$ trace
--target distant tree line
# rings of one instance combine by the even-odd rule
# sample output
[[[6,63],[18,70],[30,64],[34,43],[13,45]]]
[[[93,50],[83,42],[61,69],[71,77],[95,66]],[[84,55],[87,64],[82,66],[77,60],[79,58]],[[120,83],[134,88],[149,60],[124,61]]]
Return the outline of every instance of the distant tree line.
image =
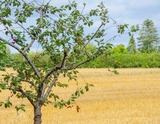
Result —
[[[122,44],[118,45],[113,48],[113,53],[122,53],[120,54],[125,53],[131,54],[140,53],[156,53],[154,52],[159,53],[160,51],[160,38],[158,34],[157,28],[154,25],[153,21],[149,19],[147,19],[143,22],[142,27],[140,30],[139,37],[137,38],[138,42],[137,45],[134,37],[133,34],[130,38],[127,48]]]
[[[94,61],[82,67],[88,67],[101,68],[105,67],[124,68],[151,68],[160,67],[160,38],[158,34],[157,28],[155,26],[153,21],[149,19],[147,19],[143,22],[142,27],[139,32],[139,37],[137,38],[138,42],[136,44],[136,41],[133,35],[131,35],[127,48],[124,44],[120,44],[116,46],[113,46],[113,47],[110,52],[110,55],[103,55],[98,58]]]
[[[105,68],[109,67],[118,68],[141,68],[139,67],[147,68],[160,67],[160,37],[158,36],[158,32],[152,20],[148,19],[146,19],[143,23],[141,28],[139,32],[139,36],[137,39],[137,44],[134,35],[131,35],[127,46],[123,45],[125,44],[121,44],[114,46],[106,51],[107,55],[105,53],[93,61],[82,66],[80,67],[85,68]],[[1,58],[5,59],[5,63],[8,67],[12,66],[12,62],[13,60],[19,63],[22,61],[22,57],[20,54],[14,53],[16,54],[11,54],[7,46],[5,51],[4,49],[0,54]],[[46,55],[42,58],[35,64],[40,67],[43,66],[48,65],[52,65],[54,64],[49,57],[49,56]],[[96,46],[92,44],[90,44],[85,48],[92,53],[96,50]],[[28,55],[30,55],[32,59],[34,59],[37,53],[33,52]],[[0,60],[0,68],[3,69],[4,62],[3,60],[3,64]],[[4,55],[3,56],[4,53],[8,53]]]

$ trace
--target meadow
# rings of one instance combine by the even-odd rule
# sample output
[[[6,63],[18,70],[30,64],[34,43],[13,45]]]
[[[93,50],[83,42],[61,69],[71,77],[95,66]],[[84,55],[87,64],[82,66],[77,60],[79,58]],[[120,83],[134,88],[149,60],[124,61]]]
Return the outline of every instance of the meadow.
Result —
[[[86,83],[94,84],[94,87],[90,89],[90,91],[81,96],[76,102],[76,104],[71,108],[65,108],[61,109],[55,108],[51,105],[43,107],[43,116],[42,123],[45,124],[159,124],[160,122],[160,69],[157,68],[153,69],[118,69],[119,75],[109,72],[108,69],[78,69],[79,72],[78,77],[78,82],[67,82],[71,85],[66,89],[60,89],[58,88],[52,89],[63,98],[68,97],[77,87],[76,83],[79,83],[78,87],[82,86]],[[8,109],[1,107],[0,110],[0,124],[29,124],[33,123],[33,109],[29,103],[25,100],[20,99],[12,98],[13,103],[17,105],[21,103],[26,103],[26,112],[22,112],[16,113],[14,106]],[[4,100],[10,93],[6,91],[1,93],[0,94],[0,100]],[[64,82],[69,81],[61,76],[60,81]],[[77,104],[80,108],[80,112],[77,112],[76,109]],[[8,72],[12,72],[9,69]],[[1,71],[0,78],[2,78],[1,73]]]

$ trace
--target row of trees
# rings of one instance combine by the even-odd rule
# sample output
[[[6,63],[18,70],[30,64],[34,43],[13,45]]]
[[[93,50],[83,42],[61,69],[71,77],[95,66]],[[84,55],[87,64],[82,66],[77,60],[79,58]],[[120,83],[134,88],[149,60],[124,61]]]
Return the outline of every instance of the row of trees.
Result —
[[[160,58],[160,38],[159,38],[157,29],[155,26],[153,21],[149,19],[147,19],[143,22],[142,27],[139,31],[139,37],[137,38],[138,42],[136,44],[136,41],[134,37],[134,35],[131,35],[127,48],[124,44],[120,44],[116,46],[115,46],[111,49],[110,50],[110,54],[108,57],[108,53],[101,56],[92,62],[81,67],[100,68],[110,67],[119,68],[151,68],[160,67],[160,62],[159,64]],[[90,49],[91,47],[93,52],[95,48],[94,49],[93,45],[90,45]]]
[[[128,47],[127,48],[128,52],[131,53],[135,53],[139,51],[141,53],[147,53],[160,52],[160,37],[159,39],[157,28],[155,26],[153,21],[149,19],[147,19],[143,22],[142,27],[140,31],[139,37],[137,38],[138,42],[137,46],[136,46],[136,43],[133,35],[131,36]],[[135,47],[138,47],[138,50],[137,48]]]
[[[119,44],[119,45],[112,47],[114,48],[107,49],[107,51],[103,51],[104,54],[107,53],[107,57],[107,59],[105,55],[98,57],[100,58],[96,60],[91,63],[85,65],[80,67],[102,67],[100,68],[107,67],[133,67],[160,67],[160,66],[156,61],[160,61],[159,60],[157,56],[159,56],[160,49],[159,42],[159,38],[157,30],[152,20],[148,19],[146,20],[145,20],[140,31],[139,37],[137,38],[138,42],[137,45],[134,36],[135,35],[131,35],[128,46],[127,47],[123,44]],[[12,59],[17,63],[21,63],[22,59],[22,56],[19,54],[12,54],[12,58],[10,52],[9,54],[9,50],[8,48],[5,52],[5,50],[1,49],[1,53],[3,57],[0,58],[4,58],[0,60],[1,69],[3,69],[3,65],[5,64],[12,65],[14,64],[10,63]],[[40,67],[48,65],[52,66],[54,63],[46,53],[39,61],[35,62],[36,65]],[[88,43],[85,49],[88,51],[88,55],[89,55],[95,52],[97,48],[96,47],[96,46],[90,43]],[[32,60],[33,59],[35,58],[37,53],[31,52],[32,53],[28,53]],[[130,64],[126,65],[125,63],[128,61],[129,62],[130,60]],[[7,54],[5,56],[3,55],[6,51]],[[86,58],[82,56],[81,58],[85,59]],[[155,61],[153,61],[149,61],[150,59]],[[151,53],[150,55],[145,55],[148,54]],[[132,54],[137,54],[135,55],[131,55]],[[3,45],[4,46],[5,46],[4,42]],[[39,55],[40,53],[40,52],[38,53]],[[110,56],[108,56],[109,55],[110,53]],[[127,54],[128,54],[130,55],[126,55]]]
[[[122,44],[119,45],[113,48],[108,49],[101,55],[97,58],[93,60],[93,61],[80,66],[78,67],[81,68],[109,68],[107,67],[116,68],[155,68],[160,67],[160,62],[159,64],[160,58],[160,53],[156,52],[150,53],[143,53],[137,52],[137,48],[135,53],[130,53],[129,49]],[[54,63],[50,58],[48,55],[42,56],[40,60],[35,62],[35,65],[39,67],[52,66]],[[17,54],[12,54],[12,60],[13,58],[16,64],[21,63],[22,59],[22,57],[20,54],[16,53]],[[86,49],[90,55],[91,54],[96,50],[96,46],[92,44],[88,44],[88,45],[86,48]],[[32,52],[28,54],[31,59],[34,60],[34,59],[37,54],[41,54],[43,52],[34,53],[36,52]],[[85,59],[85,57],[80,58],[83,59]]]

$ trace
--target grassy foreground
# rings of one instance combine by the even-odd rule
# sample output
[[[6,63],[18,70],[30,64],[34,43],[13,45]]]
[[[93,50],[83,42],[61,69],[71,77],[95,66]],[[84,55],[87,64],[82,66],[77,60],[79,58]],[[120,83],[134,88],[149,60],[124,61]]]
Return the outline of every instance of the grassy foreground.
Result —
[[[80,74],[78,75],[79,77],[78,84],[79,82],[79,87],[85,83],[92,83],[95,87],[90,89],[90,91],[86,93],[78,99],[76,103],[80,108],[80,112],[76,112],[76,105],[71,108],[66,108],[62,109],[54,108],[51,105],[43,108],[43,118],[42,120],[43,124],[159,124],[160,120],[160,69],[118,69],[119,75],[115,75],[106,69],[79,69]],[[18,115],[13,107],[9,109],[0,108],[0,124],[29,124],[33,123],[33,118],[32,114],[33,110],[29,103],[25,100],[18,100],[12,97],[12,100],[16,105],[21,103],[26,103],[26,112],[20,112]],[[54,89],[56,94],[60,94],[61,97],[65,98],[69,96],[77,87],[75,82],[68,82],[71,84],[69,88],[65,89]],[[6,92],[2,92],[0,95],[0,100],[4,100],[10,93]],[[67,79],[61,78],[60,81],[67,81]],[[8,72],[12,72],[9,69]],[[1,73],[0,78],[2,78]]]

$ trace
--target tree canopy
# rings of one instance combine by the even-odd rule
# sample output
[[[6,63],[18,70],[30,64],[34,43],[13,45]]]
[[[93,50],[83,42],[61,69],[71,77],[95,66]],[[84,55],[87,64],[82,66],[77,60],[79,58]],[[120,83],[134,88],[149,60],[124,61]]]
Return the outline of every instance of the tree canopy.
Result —
[[[115,46],[112,51],[113,54],[123,54],[127,53],[127,50],[123,44],[118,44],[120,45]]]
[[[137,38],[139,42],[138,43],[140,44],[138,44],[140,52],[145,53],[149,53],[157,51],[158,46],[160,41],[159,42],[159,38],[157,30],[155,26],[154,27],[154,22],[152,20],[148,19],[147,19],[143,22],[142,29],[140,31],[140,36]]]

